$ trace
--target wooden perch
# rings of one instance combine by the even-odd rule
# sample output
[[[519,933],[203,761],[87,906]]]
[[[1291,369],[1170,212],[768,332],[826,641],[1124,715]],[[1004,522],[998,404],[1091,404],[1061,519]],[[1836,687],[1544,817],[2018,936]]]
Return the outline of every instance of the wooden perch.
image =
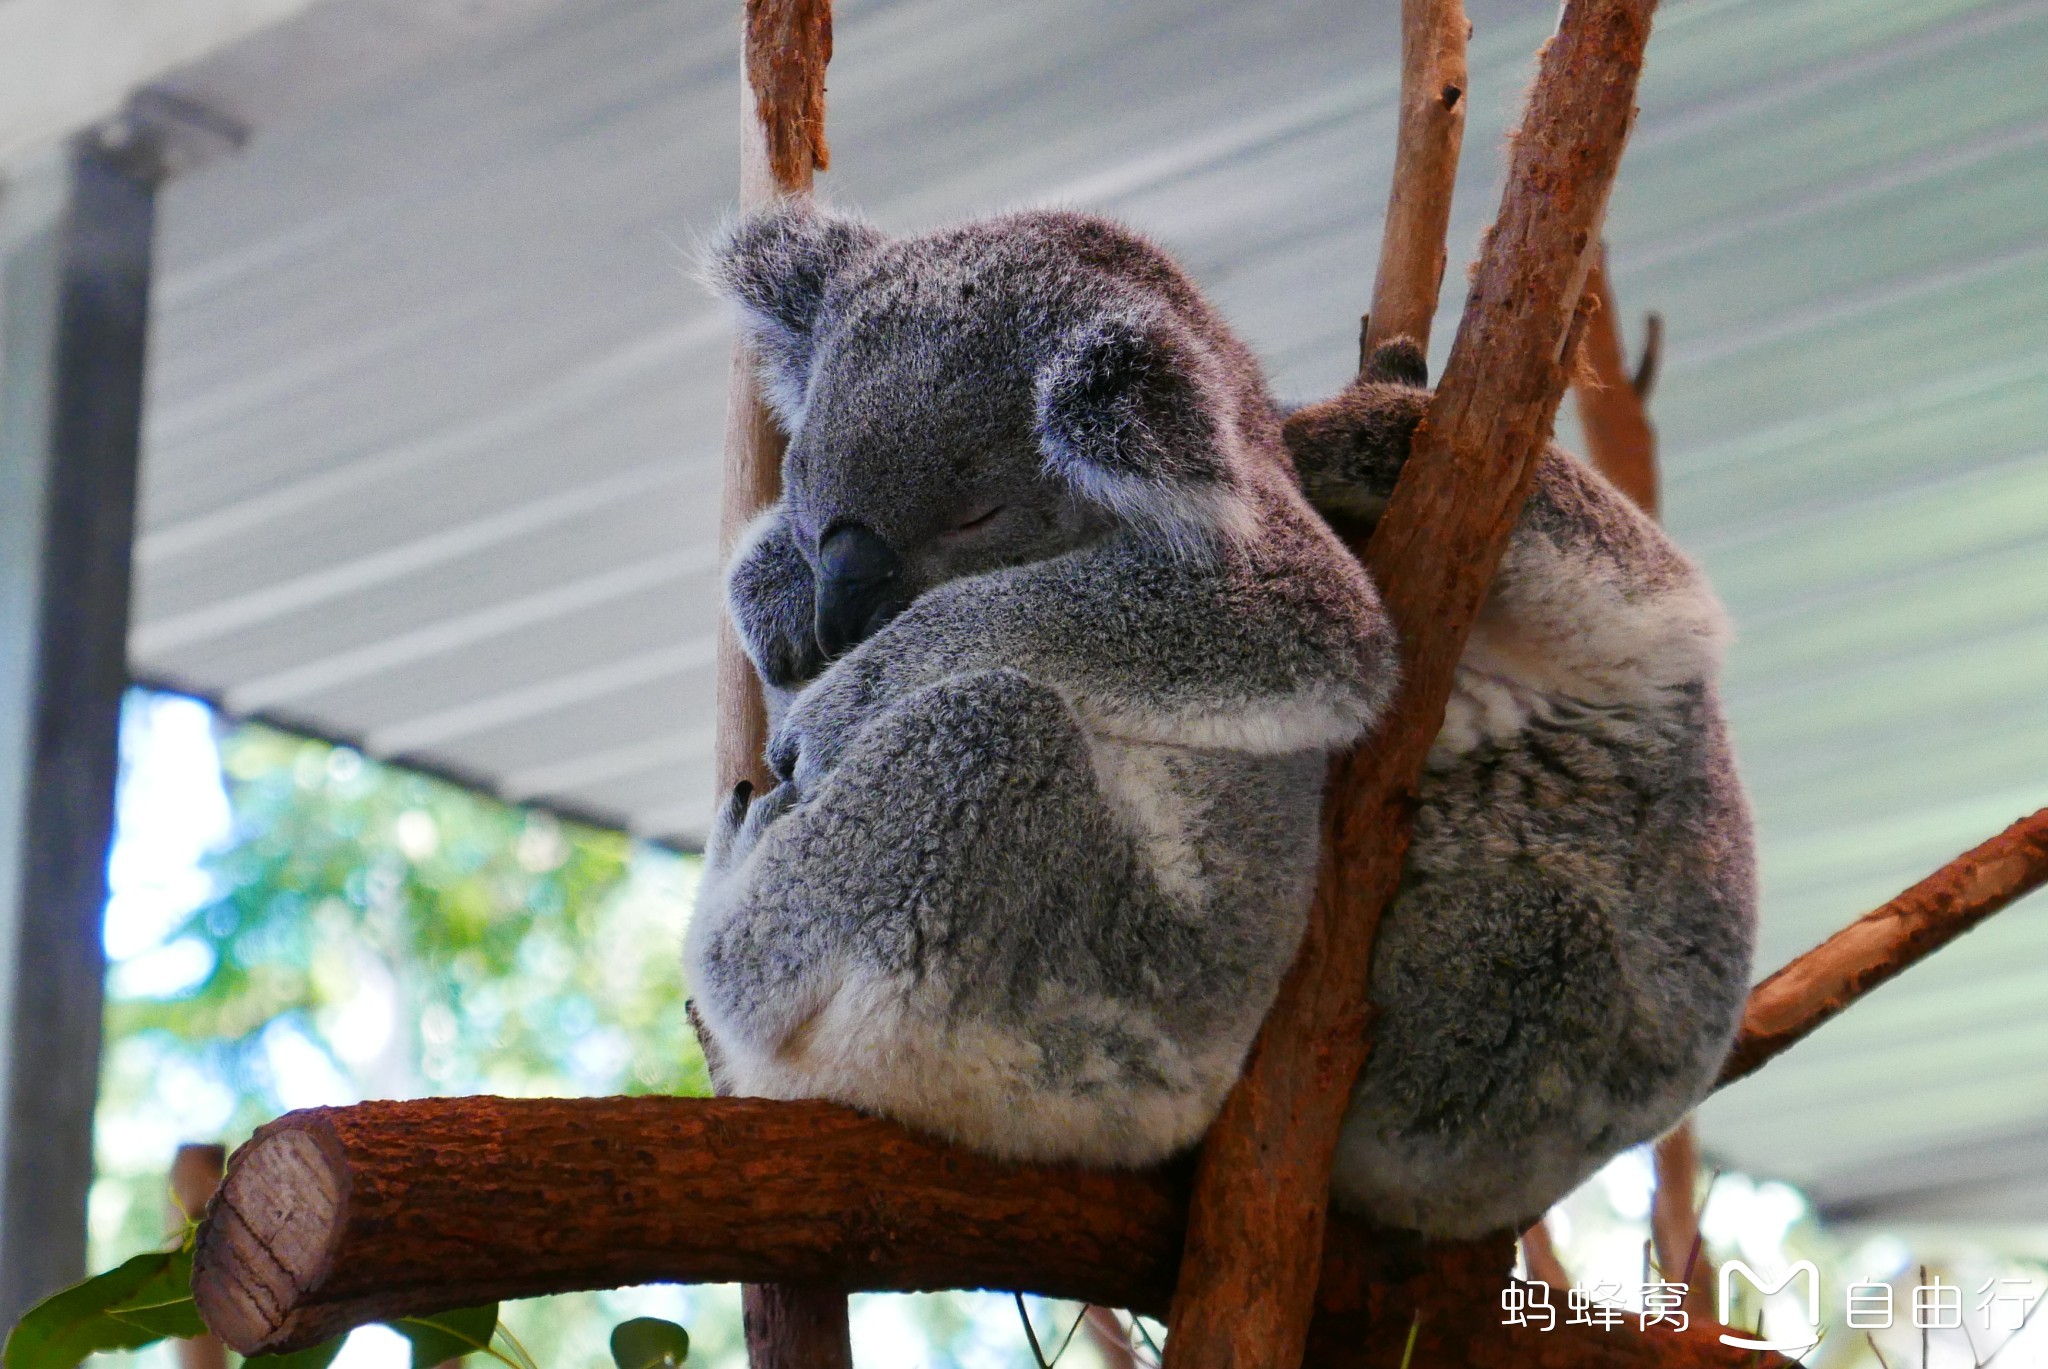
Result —
[[[1458,659],[1527,492],[1565,384],[1564,367],[1594,239],[1628,132],[1654,0],[1569,0],[1543,56],[1510,167],[1501,210],[1477,270],[1446,371],[1364,559],[1402,636],[1402,690],[1373,742],[1332,766],[1320,882],[1301,949],[1241,1078],[1205,1142],[1166,1354],[1170,1369],[1293,1369],[1303,1353],[1338,1130],[1369,1045],[1368,977],[1378,914],[1398,884],[1422,761],[1440,728]]]
[[[1655,374],[1660,332],[1654,325],[1647,331],[1639,384],[1627,368],[1616,302],[1606,270],[1606,249],[1603,243],[1585,289],[1596,305],[1585,326],[1573,389],[1591,464],[1654,519],[1661,514],[1655,432],[1647,412],[1648,387]]]
[[[2048,883],[2048,809],[2042,809],[1976,847],[1768,977],[1751,993],[1737,1039],[1718,1081],[1722,1086],[1749,1075],[1848,1007],[1853,1002],[2018,899]]]
[[[784,195],[809,193],[816,171],[829,164],[824,129],[824,80],[832,49],[831,0],[746,0],[741,85],[741,205],[756,208]],[[722,562],[729,558],[742,532],[758,513],[779,498],[785,437],[762,398],[752,349],[736,340],[732,356],[724,450],[720,534]],[[749,1286],[743,1293],[744,1326],[752,1369],[852,1369],[845,1301],[840,1295],[772,1286]],[[717,649],[716,764],[720,799],[743,779],[763,793],[771,785],[765,768],[766,720],[759,682],[726,616],[721,614]],[[715,1061],[716,1043],[705,1039],[706,1058]]]
[[[993,1286],[1159,1313],[1169,1304],[1185,1210],[1185,1184],[1170,1173],[1006,1166],[829,1103],[656,1098],[588,1100],[457,1098],[374,1103],[293,1113],[265,1127],[234,1157],[195,1259],[194,1292],[207,1322],[242,1353],[276,1352],[317,1342],[362,1322],[505,1299],[645,1282],[770,1281],[818,1288],[892,1290]],[[1560,1328],[1550,1333],[1498,1325],[1507,1258],[1506,1238],[1425,1248],[1337,1220],[1322,1265],[1312,1367],[1394,1366],[1419,1312],[1418,1362],[1440,1365],[1748,1365],[1748,1357],[1699,1339]]]
[[[1468,104],[1466,50],[1470,29],[1461,0],[1402,0],[1402,77],[1395,167],[1382,231],[1381,250],[1370,309],[1361,336],[1361,368],[1379,343],[1406,334],[1426,351],[1447,261],[1446,238]]]

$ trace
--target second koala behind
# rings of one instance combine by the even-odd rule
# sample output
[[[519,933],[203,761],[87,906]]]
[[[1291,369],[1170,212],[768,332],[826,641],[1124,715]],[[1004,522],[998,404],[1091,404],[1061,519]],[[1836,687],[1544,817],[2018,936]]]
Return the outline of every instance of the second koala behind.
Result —
[[[762,352],[770,397],[791,434],[784,502],[756,525],[729,575],[729,606],[771,697],[773,792],[731,805],[717,830],[686,956],[700,1007],[740,1092],[838,1098],[1015,1158],[1142,1164],[1192,1144],[1222,1103],[1298,942],[1315,873],[1324,761],[1376,721],[1397,669],[1391,634],[1368,579],[1302,498],[1256,365],[1169,258],[1113,223],[1070,214],[1019,214],[896,242],[855,221],[792,205],[743,222],[715,267]],[[1752,903],[1748,829],[1713,693],[1720,613],[1690,564],[1603,482],[1551,452],[1484,614],[1429,767],[1404,887],[1385,918],[1375,970],[1378,1041],[1345,1127],[1336,1196],[1383,1221],[1452,1236],[1522,1224],[1613,1153],[1676,1122],[1712,1078],[1745,989]],[[1420,359],[1395,348],[1359,386],[1288,421],[1287,442],[1319,507],[1369,522],[1392,486],[1426,393],[1410,384]]]

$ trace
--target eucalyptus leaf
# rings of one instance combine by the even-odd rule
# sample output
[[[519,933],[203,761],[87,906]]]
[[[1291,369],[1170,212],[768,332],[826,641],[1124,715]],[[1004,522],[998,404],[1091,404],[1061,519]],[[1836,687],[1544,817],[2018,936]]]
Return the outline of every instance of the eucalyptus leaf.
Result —
[[[388,1325],[411,1343],[412,1355],[411,1369],[431,1369],[445,1362],[488,1349],[497,1325],[498,1305],[494,1303],[485,1306],[450,1311],[391,1321]]]
[[[208,1329],[198,1315],[191,1291],[191,1252],[183,1248],[169,1255],[164,1265],[130,1296],[107,1309],[107,1315],[160,1337],[189,1338],[206,1334]]]
[[[346,1339],[343,1335],[300,1350],[279,1354],[250,1357],[243,1360],[242,1369],[325,1369],[337,1355]]]
[[[654,1317],[642,1317],[629,1320],[616,1326],[610,1335],[610,1351],[617,1369],[671,1369],[682,1364],[688,1357],[689,1339],[687,1331],[677,1323]]]
[[[208,1334],[208,1329],[198,1313],[193,1298],[185,1298],[141,1307],[113,1309],[107,1314],[115,1320],[151,1333],[154,1338],[186,1339]]]
[[[75,1369],[90,1353],[136,1349],[163,1338],[162,1333],[109,1315],[109,1309],[129,1300],[163,1276],[175,1257],[171,1252],[138,1255],[122,1265],[50,1296],[31,1309],[12,1330],[0,1360],[5,1369]]]

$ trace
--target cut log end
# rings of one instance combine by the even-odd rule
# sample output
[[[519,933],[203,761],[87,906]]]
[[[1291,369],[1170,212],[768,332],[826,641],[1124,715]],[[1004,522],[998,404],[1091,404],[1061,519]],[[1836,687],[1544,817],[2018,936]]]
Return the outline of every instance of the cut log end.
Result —
[[[323,1145],[315,1131],[293,1128],[261,1133],[239,1152],[209,1209],[210,1241],[202,1241],[195,1255],[194,1293],[201,1316],[222,1339],[248,1353],[261,1353],[292,1338],[302,1290],[317,1284],[329,1269],[344,1223],[347,1189],[346,1163],[339,1152]]]

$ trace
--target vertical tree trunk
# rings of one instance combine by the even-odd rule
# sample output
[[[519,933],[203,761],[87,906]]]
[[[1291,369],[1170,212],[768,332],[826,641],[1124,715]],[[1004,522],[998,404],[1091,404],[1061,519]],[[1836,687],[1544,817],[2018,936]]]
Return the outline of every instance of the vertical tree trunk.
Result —
[[[823,132],[824,73],[832,51],[830,0],[747,0],[743,59],[741,138],[741,204],[756,208],[784,195],[809,193],[815,172],[829,162]],[[753,1369],[852,1369],[845,1294],[837,1290],[785,1285],[748,1285],[743,1290],[744,1325]],[[724,449],[721,550],[728,557],[748,522],[780,496],[780,464],[787,439],[762,400],[751,350],[737,342],[733,354]],[[760,686],[728,620],[721,619],[717,673],[717,768],[721,798],[742,780],[765,789],[766,722]],[[707,1058],[717,1059],[716,1043],[706,1041]]]

